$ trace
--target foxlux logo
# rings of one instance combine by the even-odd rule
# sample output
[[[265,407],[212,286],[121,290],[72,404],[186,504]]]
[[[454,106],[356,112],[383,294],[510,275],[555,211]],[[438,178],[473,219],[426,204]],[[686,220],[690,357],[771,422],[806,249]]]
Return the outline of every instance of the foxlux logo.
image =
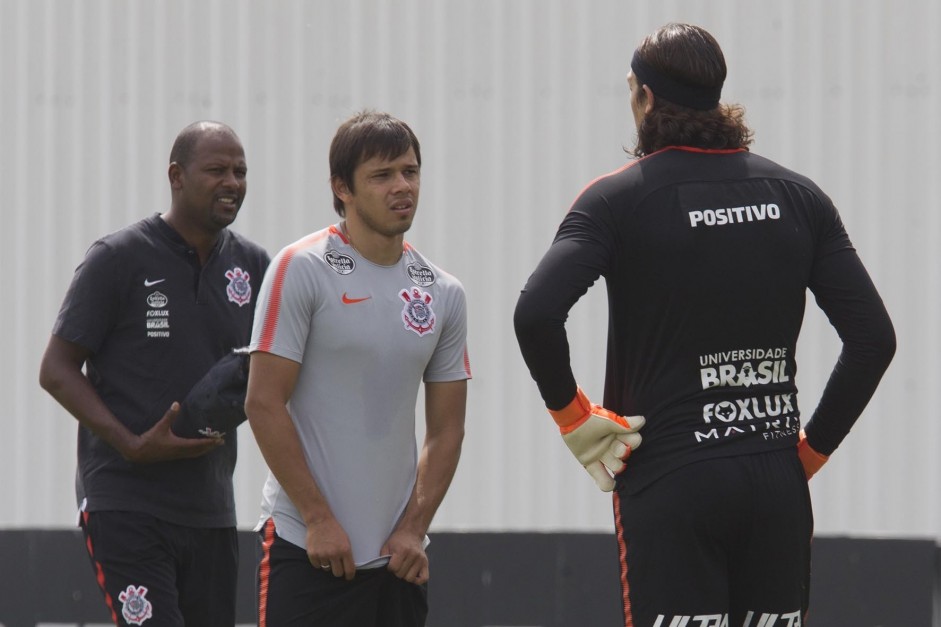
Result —
[[[762,221],[767,219],[776,220],[780,219],[780,209],[778,205],[773,203],[765,204],[757,205],[752,205],[728,208],[694,210],[689,212],[689,216],[691,227],[695,228],[700,225],[711,226],[719,226],[738,223],[758,221]]]
[[[725,424],[737,421],[749,421],[795,413],[795,407],[792,402],[793,392],[785,394],[767,395],[762,398],[754,397],[716,403],[709,403],[703,406],[703,419],[706,424],[711,424],[714,417]]]

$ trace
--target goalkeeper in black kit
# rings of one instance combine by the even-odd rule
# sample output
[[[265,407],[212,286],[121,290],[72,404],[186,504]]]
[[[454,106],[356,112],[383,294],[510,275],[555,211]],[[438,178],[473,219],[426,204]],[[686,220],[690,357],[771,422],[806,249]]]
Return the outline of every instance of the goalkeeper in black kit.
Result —
[[[625,626],[796,627],[804,623],[808,605],[813,518],[807,482],[841,443],[870,399],[895,352],[895,333],[882,301],[848,237],[834,204],[812,181],[748,151],[752,136],[739,105],[719,104],[727,67],[719,45],[708,32],[690,24],[668,24],[645,38],[634,53],[628,80],[638,137],[634,153],[638,159],[588,185],[565,216],[550,247],[521,292],[514,320],[521,351],[541,394],[567,445],[603,491],[613,491]],[[605,277],[610,312],[603,407],[592,403],[576,383],[570,364],[565,322],[570,309],[599,277]],[[795,379],[795,352],[808,288],[842,339],[842,351],[814,414],[802,424]]]

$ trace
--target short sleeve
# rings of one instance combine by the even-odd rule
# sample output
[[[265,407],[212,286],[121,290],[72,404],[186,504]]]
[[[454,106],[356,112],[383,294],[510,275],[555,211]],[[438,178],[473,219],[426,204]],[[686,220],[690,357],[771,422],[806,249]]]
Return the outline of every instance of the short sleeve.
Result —
[[[115,262],[115,252],[110,246],[99,240],[90,247],[82,263],[77,267],[54,324],[52,333],[66,341],[80,345],[94,353],[98,351],[115,324],[118,316],[124,282],[121,277],[121,264]]]
[[[315,275],[311,272],[305,272],[307,257],[295,253],[296,249],[288,247],[277,255],[267,270],[260,290],[254,318],[250,350],[266,352],[302,363],[314,307],[315,291],[308,284]]]
[[[455,284],[447,290],[447,312],[446,323],[441,330],[442,335],[426,368],[423,377],[425,382],[442,382],[462,380],[472,378],[466,342],[467,328],[466,296],[462,285],[455,280]]]

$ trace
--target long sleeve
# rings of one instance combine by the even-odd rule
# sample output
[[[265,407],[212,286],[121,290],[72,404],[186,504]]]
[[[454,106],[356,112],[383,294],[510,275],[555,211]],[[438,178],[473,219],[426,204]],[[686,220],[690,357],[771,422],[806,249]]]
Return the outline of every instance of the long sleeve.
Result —
[[[842,351],[833,369],[820,401],[805,429],[811,448],[828,456],[838,447],[868,403],[895,353],[896,341],[893,325],[878,293],[855,251],[846,249],[819,260],[814,269],[810,286],[818,303],[843,341]]]

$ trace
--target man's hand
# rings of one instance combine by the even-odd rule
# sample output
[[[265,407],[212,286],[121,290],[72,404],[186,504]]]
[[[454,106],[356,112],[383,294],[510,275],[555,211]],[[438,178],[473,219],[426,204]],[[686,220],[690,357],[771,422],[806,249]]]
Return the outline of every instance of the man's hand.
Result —
[[[380,554],[391,556],[387,568],[397,577],[405,581],[419,585],[426,583],[429,578],[429,562],[423,546],[424,534],[419,535],[397,528],[382,547]]]
[[[175,402],[158,422],[143,434],[137,434],[130,430],[108,408],[82,370],[91,353],[90,349],[52,335],[43,358],[40,373],[40,384],[49,393],[86,428],[117,451],[125,460],[135,463],[148,463],[201,456],[223,444],[222,440],[211,439],[189,440],[178,437],[170,430],[180,410],[180,404]]]
[[[122,447],[119,451],[126,460],[136,463],[149,463],[179,459],[198,457],[207,453],[224,444],[224,440],[220,438],[188,439],[177,436],[172,432],[171,428],[180,410],[180,403],[174,402],[165,414],[152,428],[136,437],[126,446]]]
[[[625,462],[633,450],[640,446],[642,438],[637,431],[646,424],[643,416],[623,417],[589,401],[582,390],[578,387],[576,396],[569,405],[562,409],[550,412],[560,429],[563,439],[576,458],[592,477],[602,491],[608,492],[614,489],[615,483],[612,474],[617,475],[625,466]]]
[[[347,580],[352,580],[356,572],[356,568],[354,563],[351,544],[345,531],[340,524],[332,515],[321,520],[307,525],[306,545],[308,557],[311,563],[316,568],[331,573],[337,577],[343,577]]]
[[[815,450],[809,445],[803,428],[799,435],[799,441],[797,447],[798,455],[804,470],[808,482],[814,474],[828,461],[829,456],[823,455]]]

